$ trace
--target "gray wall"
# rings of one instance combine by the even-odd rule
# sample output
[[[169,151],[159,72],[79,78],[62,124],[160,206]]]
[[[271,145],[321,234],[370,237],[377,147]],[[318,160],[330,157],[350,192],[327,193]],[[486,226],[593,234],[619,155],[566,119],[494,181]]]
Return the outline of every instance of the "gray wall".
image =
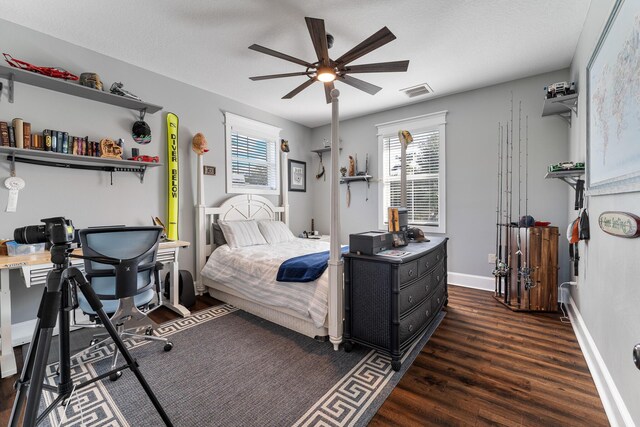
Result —
[[[378,148],[376,124],[447,110],[446,141],[446,234],[449,238],[449,271],[489,277],[493,266],[487,263],[487,254],[495,252],[497,141],[497,122],[505,123],[509,120],[511,90],[514,98],[515,143],[517,144],[518,101],[522,100],[523,140],[524,147],[524,119],[529,115],[529,211],[533,217],[566,228],[567,185],[559,181],[544,179],[547,165],[565,160],[568,154],[568,128],[566,123],[557,117],[542,118],[543,88],[550,83],[567,79],[567,69],[449,96],[346,121],[340,122],[340,137],[344,141],[339,163],[346,166],[348,156],[358,153],[359,169],[363,169],[364,154],[369,153],[371,174],[378,180]],[[369,192],[369,200],[365,202],[366,188],[365,183],[352,183],[351,188],[351,206],[346,208],[345,185],[341,186],[342,241],[347,243],[349,234],[378,228],[378,183],[372,183]],[[314,183],[314,213],[319,230],[328,233],[329,225],[329,182],[320,180]],[[319,148],[330,135],[330,126],[313,129],[311,136],[312,145]],[[514,221],[517,216],[517,145],[514,151]],[[567,276],[566,243],[561,241],[560,253],[561,265],[561,277]],[[329,162],[325,160],[325,166],[329,172]],[[313,168],[319,164],[316,157]]]
[[[113,81],[122,81],[127,89],[152,103],[164,106],[164,111],[145,117],[152,130],[153,140],[147,147],[133,143],[130,133],[136,112],[17,83],[15,89],[15,103],[8,104],[6,85],[0,103],[0,120],[5,121],[18,117],[30,122],[34,131],[41,131],[46,128],[65,130],[75,135],[87,135],[94,141],[103,137],[124,138],[127,150],[136,145],[143,154],[159,155],[163,163],[166,159],[165,112],[174,112],[180,118],[180,219],[179,238],[194,242],[195,167],[197,158],[190,148],[192,135],[202,131],[209,141],[210,152],[205,155],[205,164],[217,166],[217,175],[205,177],[207,204],[218,204],[225,199],[225,143],[222,111],[228,111],[283,128],[282,137],[289,140],[291,148],[290,159],[311,161],[309,149],[310,129],[223,97],[148,71],[0,19],[0,37],[4,51],[34,64],[61,66],[77,74],[86,71],[97,71],[108,89]],[[109,174],[102,172],[64,169],[22,164],[17,164],[17,174],[26,181],[26,188],[20,192],[17,214],[4,212],[9,191],[0,190],[0,238],[11,238],[14,228],[30,224],[38,224],[41,218],[62,215],[73,220],[77,227],[112,224],[149,225],[151,216],[166,218],[166,167],[159,167],[148,171],[143,185],[133,173],[114,174],[114,186],[110,185]],[[13,286],[13,322],[20,322],[34,317],[41,289],[27,291],[23,286]],[[308,227],[313,189],[305,193],[291,193],[292,230],[296,233]],[[181,251],[181,268],[195,271],[194,248]],[[8,162],[0,162],[0,180],[9,176]]]
[[[587,245],[581,243],[582,258],[578,285],[572,291],[572,296],[605,364],[635,423],[640,425],[640,404],[638,398],[638,391],[640,383],[640,372],[635,368],[631,358],[631,351],[634,345],[640,342],[640,325],[638,312],[640,308],[640,289],[638,285],[640,266],[637,259],[640,252],[640,239],[617,238],[606,234],[597,226],[597,218],[603,211],[616,210],[640,214],[640,195],[635,193],[593,196],[587,200],[591,224],[591,238]],[[585,161],[587,146],[587,116],[586,67],[613,6],[614,0],[592,2],[570,71],[571,78],[580,84],[578,113],[570,132],[570,159]],[[569,219],[575,217],[574,211],[570,208]]]

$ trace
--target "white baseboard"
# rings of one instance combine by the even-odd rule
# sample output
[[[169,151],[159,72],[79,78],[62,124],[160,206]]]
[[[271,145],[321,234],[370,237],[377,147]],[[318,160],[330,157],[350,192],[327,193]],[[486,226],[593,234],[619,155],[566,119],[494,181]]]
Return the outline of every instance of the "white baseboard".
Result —
[[[495,282],[493,277],[489,277],[481,276],[459,273],[452,272],[448,272],[448,283],[451,284],[460,286],[493,292],[495,288]]]
[[[572,297],[569,298],[568,313],[571,323],[580,346],[599,394],[609,421],[612,426],[622,426],[633,427],[635,424],[601,356],[593,339],[590,334]]]

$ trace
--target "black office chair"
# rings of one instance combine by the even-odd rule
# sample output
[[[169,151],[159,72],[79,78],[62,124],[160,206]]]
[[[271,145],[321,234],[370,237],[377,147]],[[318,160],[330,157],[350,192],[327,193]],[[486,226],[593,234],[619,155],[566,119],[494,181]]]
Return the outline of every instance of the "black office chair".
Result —
[[[164,228],[155,226],[143,227],[119,227],[84,228],[78,232],[84,255],[93,259],[84,261],[85,273],[87,278],[121,337],[125,338],[129,337],[164,342],[164,351],[170,351],[173,345],[167,338],[153,336],[153,332],[158,325],[139,309],[146,310],[160,292],[159,271],[163,266],[156,262],[159,239]],[[91,307],[83,294],[79,292],[78,297],[79,308],[93,321],[97,320],[95,311]],[[108,344],[112,339],[98,341],[98,337],[107,335],[101,334],[94,336],[90,347],[82,352]],[[115,369],[119,353],[116,347],[112,361],[112,369]],[[134,333],[142,328],[146,329],[143,335]],[[113,375],[111,379],[116,380],[120,375]]]

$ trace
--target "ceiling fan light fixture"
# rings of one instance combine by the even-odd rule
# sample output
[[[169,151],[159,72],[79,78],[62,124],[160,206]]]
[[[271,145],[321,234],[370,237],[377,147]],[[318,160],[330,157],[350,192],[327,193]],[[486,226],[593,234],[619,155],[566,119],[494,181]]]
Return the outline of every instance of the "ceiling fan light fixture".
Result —
[[[326,83],[334,81],[336,78],[336,74],[335,70],[329,67],[320,67],[317,72],[316,79],[319,81]]]

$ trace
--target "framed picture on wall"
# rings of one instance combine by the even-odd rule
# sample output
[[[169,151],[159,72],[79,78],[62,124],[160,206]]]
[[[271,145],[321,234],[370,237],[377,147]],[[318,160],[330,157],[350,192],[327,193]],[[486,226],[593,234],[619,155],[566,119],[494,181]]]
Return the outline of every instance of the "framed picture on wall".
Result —
[[[288,160],[288,173],[289,191],[295,191],[306,192],[306,162],[299,161],[295,160]]]
[[[640,9],[636,0],[617,0],[587,66],[587,133],[588,139],[587,152],[589,193],[593,195],[640,191],[640,51],[638,43],[640,39]]]

